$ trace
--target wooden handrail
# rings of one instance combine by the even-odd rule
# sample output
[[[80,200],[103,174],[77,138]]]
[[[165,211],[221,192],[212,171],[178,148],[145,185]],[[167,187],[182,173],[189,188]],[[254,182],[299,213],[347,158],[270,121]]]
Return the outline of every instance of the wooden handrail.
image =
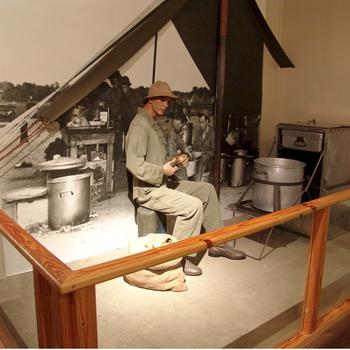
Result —
[[[106,281],[183,256],[206,249],[208,241],[216,245],[255,233],[284,223],[326,208],[350,198],[350,189],[332,194],[282,210],[274,212],[239,223],[224,227],[220,229],[158,248],[143,252],[123,257],[96,265],[73,271],[50,252],[2,211],[0,211],[0,230],[4,235],[23,256],[51,282],[55,284],[62,294],[68,293],[84,287],[91,286]]]

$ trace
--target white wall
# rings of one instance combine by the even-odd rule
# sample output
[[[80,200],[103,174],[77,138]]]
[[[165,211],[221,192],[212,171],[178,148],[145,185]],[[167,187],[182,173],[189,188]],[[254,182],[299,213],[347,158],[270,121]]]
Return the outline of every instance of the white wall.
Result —
[[[268,52],[264,56],[263,99],[261,134],[261,154],[265,155],[271,145],[274,134],[274,127],[276,123],[283,122],[308,121],[314,118],[319,122],[326,122],[350,125],[350,100],[348,96],[348,87],[350,83],[350,47],[349,43],[350,31],[349,15],[350,11],[350,0],[266,0],[266,17],[272,29],[290,58],[297,68],[291,69],[280,69],[272,60]]]

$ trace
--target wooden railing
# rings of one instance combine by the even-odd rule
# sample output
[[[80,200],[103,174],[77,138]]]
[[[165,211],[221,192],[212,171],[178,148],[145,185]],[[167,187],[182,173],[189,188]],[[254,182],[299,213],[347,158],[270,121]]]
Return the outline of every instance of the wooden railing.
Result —
[[[50,252],[2,211],[0,211],[0,231],[12,244],[33,266],[39,347],[44,348],[56,347],[67,348],[77,347],[84,348],[94,348],[98,347],[95,285],[136,271],[196,252],[204,250],[210,245],[216,245],[249,235],[279,225],[306,215],[313,215],[313,223],[310,234],[309,262],[305,290],[305,294],[300,331],[294,337],[279,345],[279,347],[293,347],[302,346],[316,334],[346,314],[350,313],[350,300],[332,311],[318,321],[318,313],[324,260],[328,229],[330,208],[334,204],[350,199],[350,189],[255,218],[165,246],[140,253],[127,256],[111,261],[73,271]]]

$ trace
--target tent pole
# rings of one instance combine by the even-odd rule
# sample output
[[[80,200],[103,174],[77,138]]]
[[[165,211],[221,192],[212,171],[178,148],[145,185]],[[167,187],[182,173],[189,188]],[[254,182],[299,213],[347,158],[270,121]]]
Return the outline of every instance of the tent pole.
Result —
[[[220,19],[219,42],[217,58],[217,66],[216,89],[216,95],[214,119],[215,139],[215,152],[214,163],[213,184],[219,197],[220,194],[220,183],[221,161],[222,137],[223,133],[224,105],[225,72],[226,51],[227,33],[228,9],[228,0],[220,0]]]
[[[153,63],[152,80],[152,85],[155,81],[156,64],[157,50],[157,45],[158,37],[158,33],[156,33],[154,37],[154,50]]]

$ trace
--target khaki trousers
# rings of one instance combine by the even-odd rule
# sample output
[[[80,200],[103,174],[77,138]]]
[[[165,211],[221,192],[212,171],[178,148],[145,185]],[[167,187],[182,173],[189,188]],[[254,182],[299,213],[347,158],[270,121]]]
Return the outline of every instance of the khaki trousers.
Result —
[[[173,234],[176,238],[180,240],[201,234],[202,224],[206,232],[215,230],[223,226],[218,198],[214,188],[211,184],[203,182],[184,181],[180,181],[175,189],[168,188],[164,185],[159,187],[145,188],[145,192],[142,198],[136,198],[136,201],[142,206],[169,215],[176,216],[176,219]]]

